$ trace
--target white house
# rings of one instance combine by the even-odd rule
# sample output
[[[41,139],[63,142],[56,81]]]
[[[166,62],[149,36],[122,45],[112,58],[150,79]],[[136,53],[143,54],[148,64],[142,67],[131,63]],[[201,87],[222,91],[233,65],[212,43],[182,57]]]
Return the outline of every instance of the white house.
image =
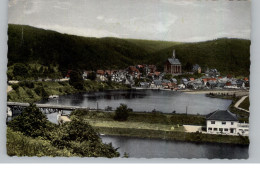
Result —
[[[239,121],[236,116],[227,110],[218,110],[211,113],[206,116],[206,121],[207,133],[214,134],[218,134],[237,135],[248,135],[249,133],[249,125],[244,123],[244,124],[239,123]]]

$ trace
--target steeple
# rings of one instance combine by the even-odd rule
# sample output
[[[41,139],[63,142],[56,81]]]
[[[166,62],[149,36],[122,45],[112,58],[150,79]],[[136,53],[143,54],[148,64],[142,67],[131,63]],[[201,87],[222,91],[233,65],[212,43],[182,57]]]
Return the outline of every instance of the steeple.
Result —
[[[172,58],[175,59],[175,49],[173,50],[173,54]]]

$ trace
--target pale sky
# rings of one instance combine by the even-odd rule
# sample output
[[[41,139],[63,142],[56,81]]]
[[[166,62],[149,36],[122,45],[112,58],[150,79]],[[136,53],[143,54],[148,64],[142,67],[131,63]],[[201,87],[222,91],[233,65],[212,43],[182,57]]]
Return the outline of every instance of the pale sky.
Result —
[[[109,37],[128,38],[171,41],[192,42],[210,40],[223,37],[250,39],[251,17],[251,1],[236,0],[232,1],[224,0],[129,0],[9,0],[9,23],[18,24],[24,24],[41,28],[54,30],[59,32],[89,37]]]

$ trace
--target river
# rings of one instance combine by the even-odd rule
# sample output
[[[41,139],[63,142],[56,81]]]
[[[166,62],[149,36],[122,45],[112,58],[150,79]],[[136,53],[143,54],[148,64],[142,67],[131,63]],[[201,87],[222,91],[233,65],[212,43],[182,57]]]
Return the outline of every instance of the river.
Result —
[[[212,112],[218,109],[223,110],[227,109],[230,104],[231,104],[231,100],[212,98],[206,97],[206,94],[189,94],[182,92],[175,91],[157,90],[125,90],[121,91],[117,90],[110,90],[112,91],[107,91],[86,93],[70,95],[64,95],[54,99],[43,100],[38,103],[43,103],[64,105],[85,107],[94,108],[104,109],[105,107],[109,106],[115,109],[122,103],[127,105],[127,106],[135,111],[143,111],[150,112],[154,109],[161,112],[166,113],[172,113],[174,110],[177,113],[186,113],[186,109],[188,114],[200,114],[204,115]]]
[[[96,92],[59,96],[59,98],[39,101],[39,103],[54,104],[85,107],[96,108],[98,103],[98,109],[104,109],[107,105],[115,109],[122,103],[126,104],[135,111],[143,111],[150,112],[154,109],[166,113],[170,113],[174,110],[178,113],[186,113],[186,106],[187,108],[187,113],[192,114],[207,114],[218,109],[226,110],[231,103],[231,100],[227,100],[207,97],[203,94],[188,94],[183,92],[156,90],[127,90],[119,91],[114,90],[110,91]],[[108,136],[101,136],[103,142],[108,143],[112,142],[114,147],[119,147],[118,151],[123,155],[125,151],[130,157],[141,158],[217,158],[240,159],[248,158],[248,146],[233,145],[227,144],[218,144],[200,143],[200,144],[188,142],[180,142],[156,139],[145,139],[128,137]],[[57,113],[47,115],[48,119],[53,123],[57,123]]]
[[[124,156],[125,151],[128,154],[129,158],[189,158],[187,159],[196,158],[205,158],[212,159],[216,158],[223,159],[247,159],[249,155],[248,154],[248,146],[237,145],[229,144],[222,144],[202,143],[182,142],[174,141],[159,139],[146,139],[129,137],[109,136],[101,136],[103,142],[108,143],[112,142],[112,144],[115,148],[119,147],[118,151],[120,152],[121,156]]]

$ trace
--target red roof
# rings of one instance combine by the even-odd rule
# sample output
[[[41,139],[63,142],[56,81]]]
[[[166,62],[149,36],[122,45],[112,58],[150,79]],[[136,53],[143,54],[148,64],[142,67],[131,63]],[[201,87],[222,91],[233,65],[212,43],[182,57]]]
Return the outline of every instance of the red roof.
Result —
[[[211,81],[216,81],[218,79],[214,78],[209,78],[206,80]]]
[[[209,79],[206,78],[202,79],[204,82],[207,82],[208,80]]]
[[[129,66],[130,71],[133,72],[138,72],[139,74],[139,70],[134,66]]]
[[[191,80],[189,81],[194,81],[196,79],[192,78],[188,78]]]
[[[228,74],[230,75],[227,75],[227,78],[232,78],[232,75]]]
[[[231,86],[231,82],[226,82],[226,86]]]
[[[106,74],[105,73],[104,70],[97,70],[97,74],[102,75]]]
[[[246,81],[250,80],[246,77],[243,79]]]
[[[161,75],[160,74],[160,72],[155,72],[154,74],[157,76]]]

